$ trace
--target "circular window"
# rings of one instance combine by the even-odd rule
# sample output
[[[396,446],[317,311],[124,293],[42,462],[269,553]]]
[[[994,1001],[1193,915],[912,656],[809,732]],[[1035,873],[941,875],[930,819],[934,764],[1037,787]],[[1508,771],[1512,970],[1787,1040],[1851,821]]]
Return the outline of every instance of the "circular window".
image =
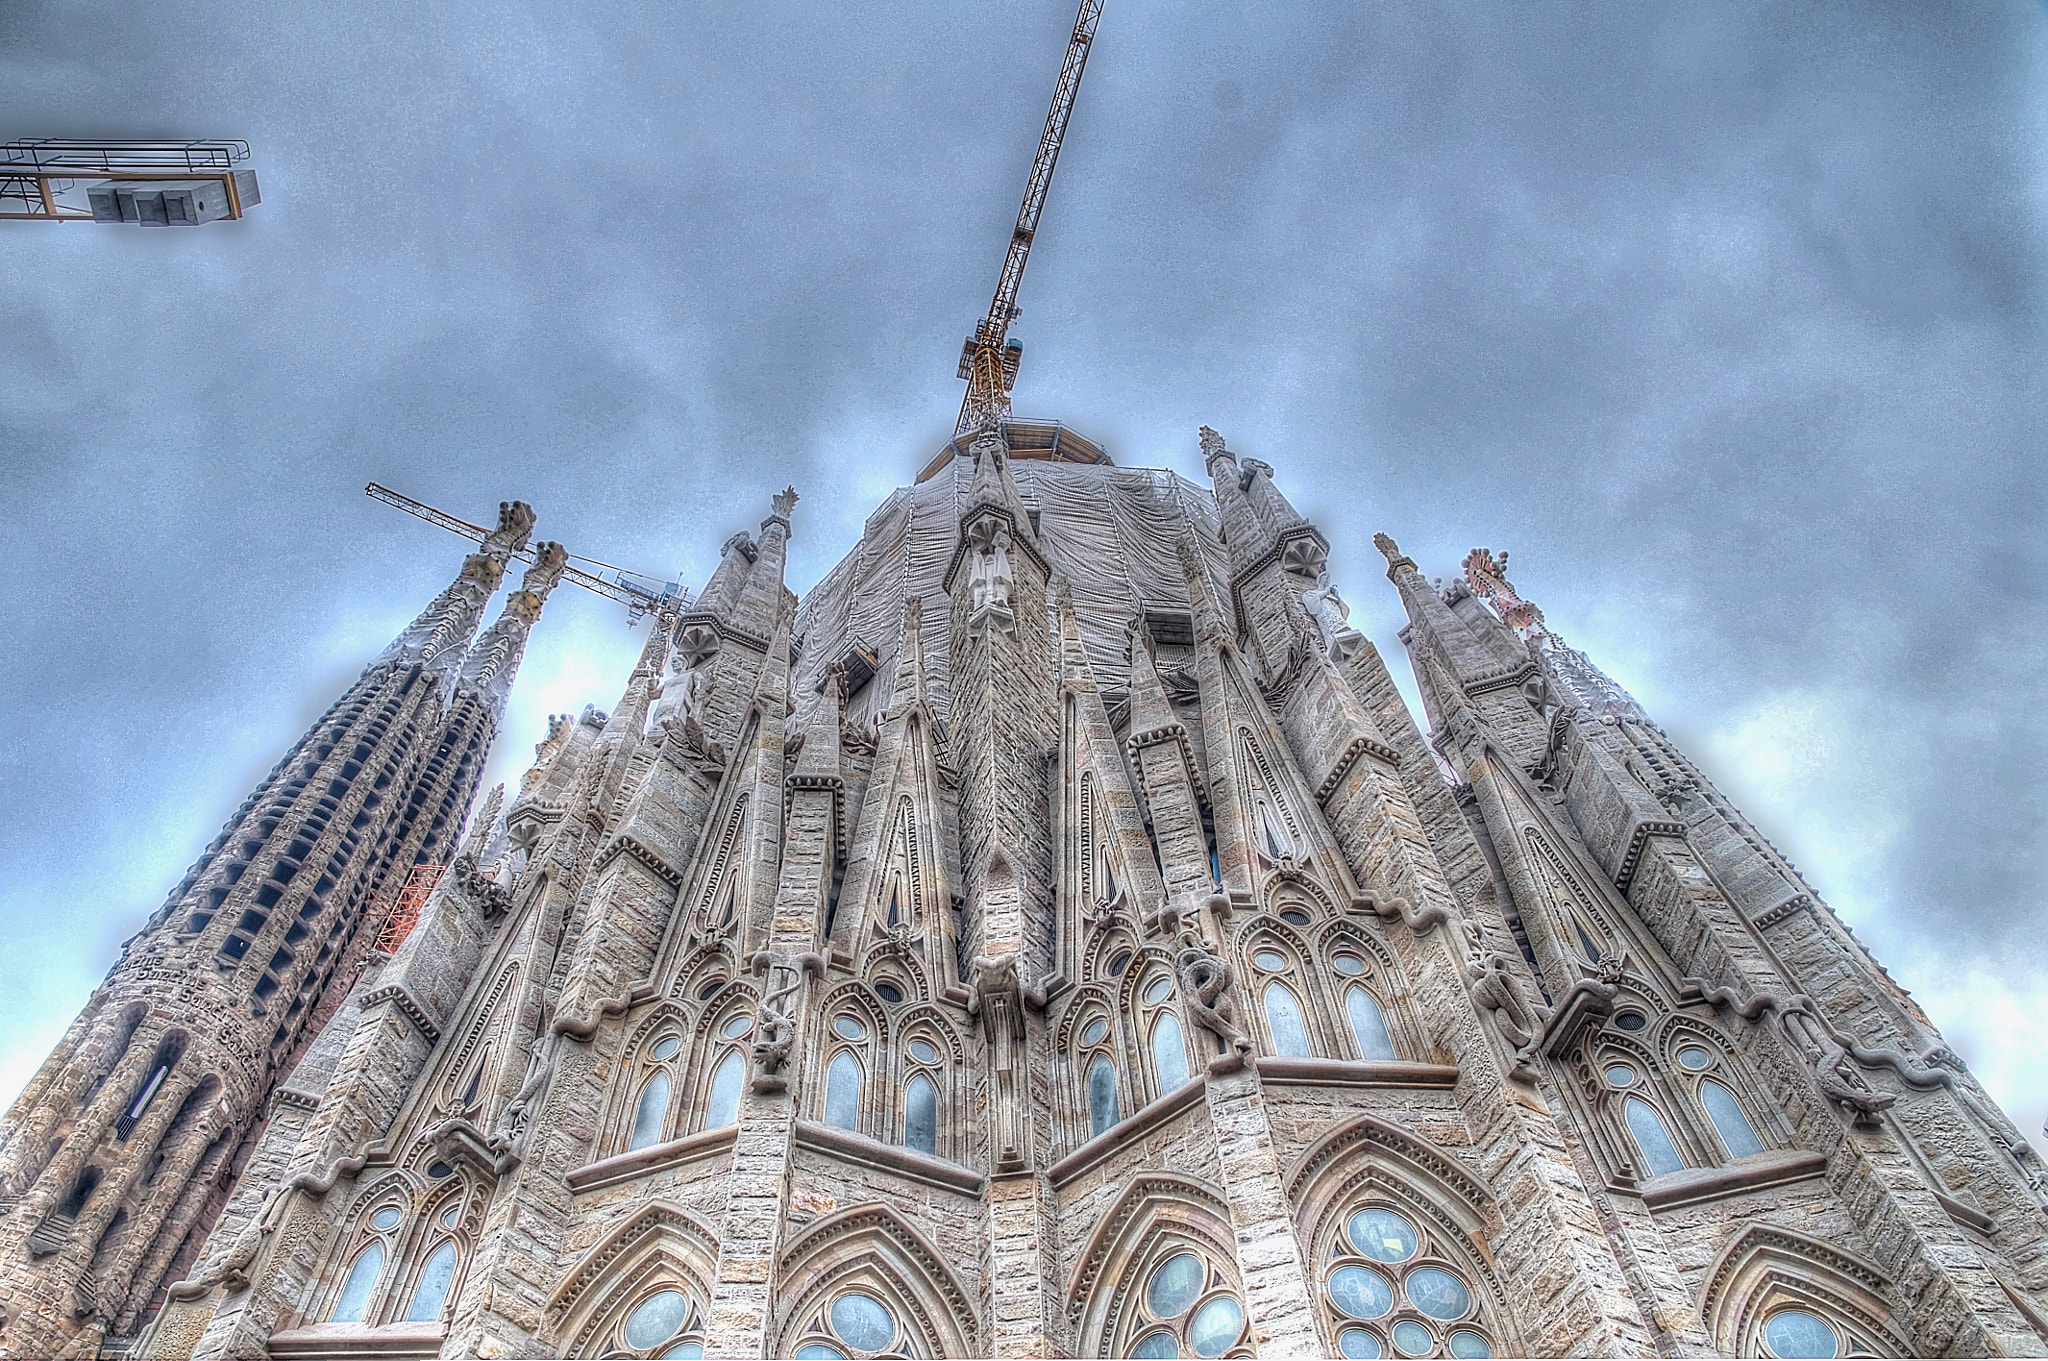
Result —
[[[1491,1345],[1484,1336],[1470,1329],[1461,1329],[1451,1333],[1447,1342],[1447,1350],[1452,1357],[1475,1361],[1492,1356]]]
[[[1618,1088],[1627,1087],[1635,1081],[1636,1073],[1633,1067],[1626,1064],[1615,1063],[1604,1068],[1604,1076],[1609,1083]]]
[[[929,1063],[936,1062],[939,1057],[939,1051],[930,1041],[920,1038],[910,1040],[907,1047],[912,1058],[920,1062]]]
[[[1387,1209],[1373,1208],[1357,1212],[1348,1222],[1346,1232],[1353,1247],[1362,1254],[1379,1262],[1396,1263],[1404,1261],[1413,1256],[1418,1248],[1418,1238],[1413,1225],[1402,1216]]]
[[[1126,971],[1131,960],[1131,955],[1127,952],[1116,955],[1111,961],[1108,972],[1111,977],[1119,977]]]
[[[1160,1359],[1179,1357],[1178,1346],[1172,1334],[1167,1330],[1159,1329],[1145,1335],[1135,1343],[1129,1354],[1133,1358]]]
[[[382,1232],[395,1228],[402,1218],[402,1213],[397,1207],[387,1206],[375,1212],[370,1221],[372,1227]]]
[[[832,1303],[829,1312],[830,1326],[842,1341],[858,1351],[877,1352],[888,1346],[895,1336],[896,1327],[893,1315],[882,1303],[865,1294],[851,1293],[841,1296]]]
[[[857,1040],[866,1038],[866,1028],[857,1018],[847,1015],[842,1015],[834,1019],[831,1030],[842,1039]]]
[[[659,1040],[649,1051],[650,1058],[657,1061],[664,1061],[675,1056],[680,1047],[680,1040],[672,1036]]]
[[[1243,1327],[1243,1313],[1238,1301],[1226,1295],[1211,1298],[1196,1311],[1187,1331],[1189,1346],[1196,1356],[1208,1358],[1221,1356],[1238,1339]]]
[[[1428,1327],[1413,1320],[1403,1320],[1395,1325],[1391,1331],[1393,1343],[1397,1350],[1407,1356],[1425,1356],[1434,1348],[1435,1336]]]
[[[1382,1357],[1384,1353],[1382,1345],[1377,1336],[1367,1330],[1355,1327],[1346,1329],[1339,1333],[1337,1341],[1339,1354],[1343,1357],[1366,1361]]]
[[[1280,912],[1279,915],[1282,920],[1292,925],[1304,927],[1310,925],[1311,919],[1308,913],[1298,908],[1290,908]]]
[[[1161,1319],[1173,1319],[1185,1312],[1202,1290],[1206,1280],[1206,1272],[1199,1258],[1189,1253],[1181,1253],[1167,1260],[1154,1270],[1146,1291],[1146,1305],[1154,1316]]]
[[[1636,1011],[1624,1011],[1615,1017],[1614,1024],[1622,1030],[1634,1032],[1643,1030],[1647,1024],[1647,1018],[1643,1013]]]
[[[883,1001],[893,1004],[903,1000],[903,994],[900,988],[894,983],[885,981],[875,984],[875,992]]]
[[[794,1361],[846,1361],[844,1353],[833,1347],[820,1343],[810,1343],[799,1348],[793,1353]]]
[[[698,1000],[707,1000],[720,990],[724,985],[724,979],[714,979],[703,985],[697,994]]]
[[[628,1346],[636,1350],[646,1350],[664,1343],[681,1330],[690,1315],[689,1303],[681,1293],[673,1290],[663,1290],[647,1298],[629,1314],[622,1334]]]
[[[1254,954],[1254,964],[1262,970],[1275,971],[1285,969],[1287,965],[1287,958],[1275,950],[1260,950]]]
[[[1410,1272],[1403,1283],[1409,1300],[1417,1309],[1433,1318],[1447,1321],[1460,1318],[1469,1311],[1471,1304],[1470,1294],[1464,1283],[1452,1273],[1436,1267],[1423,1267]]]
[[[459,1201],[448,1206],[440,1216],[440,1223],[445,1227],[454,1228],[459,1220],[462,1206]]]
[[[1835,1332],[1824,1320],[1806,1310],[1788,1309],[1774,1314],[1765,1325],[1765,1341],[1771,1353],[1779,1358],[1831,1358],[1839,1353],[1839,1341]]]
[[[426,1169],[426,1175],[431,1179],[442,1179],[452,1174],[453,1168],[445,1162],[436,1161]]]
[[[744,1035],[752,1028],[752,1017],[741,1013],[729,1019],[721,1029],[721,1037],[729,1040],[736,1039]]]
[[[703,1344],[693,1341],[687,1341],[672,1346],[661,1354],[660,1361],[700,1361],[704,1353]]]
[[[1333,958],[1332,967],[1340,974],[1348,976],[1360,976],[1366,971],[1363,961],[1356,956],[1348,955],[1338,955]]]
[[[1167,976],[1160,976],[1147,985],[1143,995],[1144,1002],[1155,1004],[1165,999],[1171,991],[1173,981]]]
[[[1107,1020],[1098,1016],[1087,1023],[1082,1032],[1080,1039],[1082,1044],[1091,1046],[1100,1042],[1107,1035],[1108,1025]]]
[[[1680,1050],[1677,1055],[1678,1061],[1682,1067],[1692,1071],[1699,1071],[1708,1068],[1713,1062],[1712,1052],[1702,1047],[1690,1046]]]
[[[1379,1319],[1389,1313],[1393,1306],[1392,1285],[1378,1272],[1360,1266],[1343,1266],[1333,1272],[1329,1279],[1329,1292],[1332,1300],[1342,1312],[1357,1319]]]

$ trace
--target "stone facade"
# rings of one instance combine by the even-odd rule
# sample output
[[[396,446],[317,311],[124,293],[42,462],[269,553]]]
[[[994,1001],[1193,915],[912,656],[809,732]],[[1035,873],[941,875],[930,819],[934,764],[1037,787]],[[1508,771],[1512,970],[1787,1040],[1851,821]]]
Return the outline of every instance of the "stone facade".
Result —
[[[439,859],[549,580],[515,596],[459,668],[434,660],[468,637],[496,574],[468,568],[278,771],[149,926],[8,1118],[0,1154],[0,1351],[149,1357],[2041,1354],[2048,1172],[1897,986],[1754,827],[1586,657],[1566,648],[1488,554],[1447,590],[1382,538],[1429,734],[1403,704],[1377,651],[1347,624],[1325,542],[1274,487],[1269,467],[1202,431],[1208,488],[1157,472],[1030,457],[991,430],[870,516],[862,542],[800,603],[783,584],[794,492],[723,557],[686,612],[661,618],[617,705],[558,722],[510,801],[494,797],[419,915],[388,954],[356,927],[394,869]],[[363,800],[333,760],[374,767],[405,722],[384,804],[304,915],[334,945],[307,963],[267,925],[234,925],[278,857],[309,865]],[[506,537],[484,547],[499,572],[525,538],[510,507]]]

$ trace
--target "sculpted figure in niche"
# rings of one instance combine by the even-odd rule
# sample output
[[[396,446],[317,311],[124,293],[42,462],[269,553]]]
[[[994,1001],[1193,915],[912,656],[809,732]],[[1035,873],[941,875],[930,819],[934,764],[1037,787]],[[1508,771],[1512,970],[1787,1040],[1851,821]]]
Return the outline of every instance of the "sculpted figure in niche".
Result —
[[[1014,575],[1009,553],[1011,539],[1008,527],[997,519],[984,519],[972,526],[969,532],[970,554],[970,625],[975,627],[992,620],[1003,633],[1014,635],[1016,626],[1012,602]]]

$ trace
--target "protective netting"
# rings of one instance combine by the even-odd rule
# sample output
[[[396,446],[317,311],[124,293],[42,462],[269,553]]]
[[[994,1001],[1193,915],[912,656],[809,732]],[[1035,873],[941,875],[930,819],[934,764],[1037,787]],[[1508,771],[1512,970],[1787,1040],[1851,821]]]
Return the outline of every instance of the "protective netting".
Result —
[[[1070,586],[1090,663],[1104,688],[1122,688],[1128,675],[1128,625],[1139,611],[1186,613],[1191,609],[1176,544],[1183,536],[1195,543],[1206,569],[1211,597],[1228,622],[1227,561],[1211,492],[1168,471],[1016,460],[1010,466],[1027,510],[1038,513],[1038,538],[1058,576]],[[825,665],[861,645],[878,658],[877,679],[855,696],[851,716],[857,721],[889,701],[904,602],[913,593],[924,598],[922,638],[928,687],[942,713],[947,689],[949,603],[941,583],[957,540],[960,513],[971,482],[972,462],[958,459],[926,483],[897,490],[868,519],[861,542],[804,597],[795,628],[804,645],[797,669],[798,695],[806,697],[818,685]]]

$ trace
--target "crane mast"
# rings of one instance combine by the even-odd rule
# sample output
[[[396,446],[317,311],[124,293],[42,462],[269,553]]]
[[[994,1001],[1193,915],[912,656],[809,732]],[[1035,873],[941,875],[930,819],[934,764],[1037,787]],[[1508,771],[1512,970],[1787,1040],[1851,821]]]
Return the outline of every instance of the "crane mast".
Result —
[[[1006,423],[1010,412],[1009,395],[1021,356],[1021,346],[1006,344],[1008,324],[1018,312],[1016,301],[1031,245],[1046,198],[1102,8],[1102,0],[1081,1],[991,307],[964,345],[958,375],[969,383],[956,424],[956,434]]]

